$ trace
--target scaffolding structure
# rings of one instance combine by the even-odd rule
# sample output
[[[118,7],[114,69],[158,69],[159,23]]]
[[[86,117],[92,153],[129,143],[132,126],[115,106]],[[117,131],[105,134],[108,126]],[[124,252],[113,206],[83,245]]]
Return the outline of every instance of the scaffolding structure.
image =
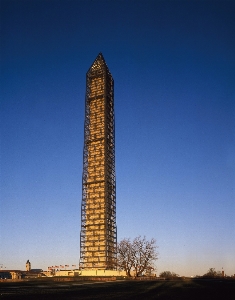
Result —
[[[82,190],[81,219],[80,248],[80,268],[87,270],[96,269],[116,270],[117,244],[116,215],[116,190],[115,167],[115,147],[114,124],[114,82],[110,72],[101,53],[100,53],[86,74],[86,94],[84,136],[83,165]]]

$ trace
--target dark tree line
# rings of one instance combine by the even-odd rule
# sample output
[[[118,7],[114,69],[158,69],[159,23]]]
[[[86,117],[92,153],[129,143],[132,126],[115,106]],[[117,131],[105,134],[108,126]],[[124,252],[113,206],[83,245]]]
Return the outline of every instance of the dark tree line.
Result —
[[[160,273],[159,276],[160,278],[169,279],[174,279],[179,278],[179,275],[173,272],[168,271],[164,271]]]
[[[207,271],[208,272],[204,274],[203,277],[211,278],[222,277],[222,272],[220,271],[216,271],[215,268],[211,268]]]

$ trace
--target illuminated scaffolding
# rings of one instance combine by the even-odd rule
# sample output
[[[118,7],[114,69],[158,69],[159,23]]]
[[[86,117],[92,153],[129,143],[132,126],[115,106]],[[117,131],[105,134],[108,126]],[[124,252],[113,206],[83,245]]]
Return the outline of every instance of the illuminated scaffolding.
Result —
[[[82,192],[81,219],[80,248],[80,269],[99,269],[116,270],[116,258],[117,254],[116,250],[117,244],[116,219],[116,190],[115,167],[115,147],[114,124],[114,82],[110,72],[101,53],[100,53],[86,74],[86,94],[84,136],[83,165]]]

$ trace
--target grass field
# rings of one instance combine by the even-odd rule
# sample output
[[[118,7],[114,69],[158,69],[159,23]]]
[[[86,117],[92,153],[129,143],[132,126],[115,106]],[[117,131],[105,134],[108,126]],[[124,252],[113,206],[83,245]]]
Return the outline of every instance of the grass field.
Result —
[[[0,283],[0,299],[46,299],[44,300],[56,298],[56,300],[65,299],[118,299],[153,299],[182,300],[186,299],[213,300],[221,299],[222,300],[235,300],[235,280],[197,280],[160,281],[134,281],[96,282],[82,282],[78,281],[66,282],[41,281],[3,282]]]

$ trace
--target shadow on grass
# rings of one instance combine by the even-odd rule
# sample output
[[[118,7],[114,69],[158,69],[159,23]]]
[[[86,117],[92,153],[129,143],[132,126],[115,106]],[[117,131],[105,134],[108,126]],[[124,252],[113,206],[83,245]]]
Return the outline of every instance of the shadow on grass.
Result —
[[[0,283],[0,299],[42,299],[46,300],[54,297],[58,300],[67,299],[75,300],[76,299],[92,300],[97,299],[124,299],[132,300],[141,299],[178,300],[176,299],[184,300],[189,299],[212,300],[222,299],[233,300],[235,293],[235,280],[213,280],[200,279],[196,280],[159,281],[128,281],[106,282],[97,283],[89,282],[49,282],[36,282]]]

